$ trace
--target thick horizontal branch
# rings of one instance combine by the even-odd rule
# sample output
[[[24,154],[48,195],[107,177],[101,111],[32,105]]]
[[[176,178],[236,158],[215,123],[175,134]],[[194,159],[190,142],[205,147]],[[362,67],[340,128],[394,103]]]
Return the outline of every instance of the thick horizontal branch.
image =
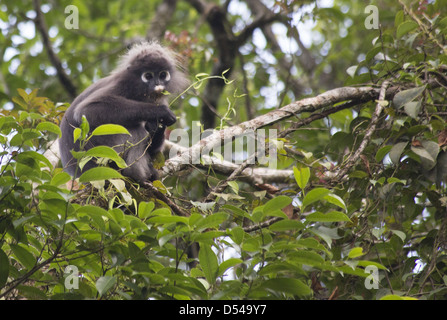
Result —
[[[376,99],[379,95],[380,88],[368,87],[343,87],[328,91],[315,97],[302,99],[281,108],[237,125],[215,132],[209,136],[201,140],[190,148],[180,152],[178,155],[166,161],[163,171],[163,175],[171,175],[184,169],[191,163],[194,155],[202,155],[204,149],[210,150],[221,145],[226,141],[230,141],[234,138],[241,135],[251,130],[256,130],[273,124],[304,112],[312,112],[342,102],[352,100],[368,101]]]
[[[247,182],[253,185],[267,183],[283,183],[293,179],[293,170],[279,170],[262,167],[257,168],[248,167],[241,171],[238,177],[239,179]],[[209,164],[194,164],[194,166],[205,169],[210,165],[213,169],[213,170],[222,174],[230,175],[242,165],[223,160],[207,155],[202,155],[203,162]],[[189,148],[185,148],[167,140],[165,142],[165,146],[171,154],[176,153],[182,154],[188,152]],[[162,171],[161,177],[167,176],[166,171]],[[171,161],[167,159],[165,165]],[[187,164],[181,168],[186,169]]]

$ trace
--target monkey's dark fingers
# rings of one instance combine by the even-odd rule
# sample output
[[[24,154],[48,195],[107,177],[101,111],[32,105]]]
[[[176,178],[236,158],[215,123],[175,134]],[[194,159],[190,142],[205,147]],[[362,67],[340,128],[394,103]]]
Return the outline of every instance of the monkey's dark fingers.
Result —
[[[177,120],[174,114],[173,114],[166,117],[160,119],[160,123],[166,126],[170,126],[174,124]]]

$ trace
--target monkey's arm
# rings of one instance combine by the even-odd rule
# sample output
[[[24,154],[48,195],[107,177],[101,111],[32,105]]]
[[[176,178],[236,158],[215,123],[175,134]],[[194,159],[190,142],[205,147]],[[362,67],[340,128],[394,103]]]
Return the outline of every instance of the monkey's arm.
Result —
[[[84,115],[87,119],[91,127],[93,128],[103,124],[118,124],[127,127],[135,126],[142,121],[147,121],[163,123],[164,125],[169,126],[176,122],[175,114],[165,105],[156,105],[151,103],[127,99],[120,96],[110,96],[106,97],[102,96],[97,99],[87,99],[77,106],[75,106],[74,117],[78,123]]]

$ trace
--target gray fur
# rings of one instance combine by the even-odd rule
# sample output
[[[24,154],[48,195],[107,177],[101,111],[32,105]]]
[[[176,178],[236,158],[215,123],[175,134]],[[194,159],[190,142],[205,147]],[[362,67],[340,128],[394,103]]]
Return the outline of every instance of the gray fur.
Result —
[[[73,142],[73,130],[80,125],[82,116],[86,117],[92,130],[101,125],[110,123],[119,124],[127,128],[131,135],[119,135],[97,136],[90,139],[87,149],[101,145],[113,147],[116,151],[122,155],[128,166],[122,173],[138,182],[157,179],[158,175],[152,164],[152,158],[163,146],[165,128],[177,122],[175,116],[167,105],[168,97],[160,92],[163,88],[170,93],[169,97],[174,97],[182,92],[188,84],[185,74],[180,70],[177,62],[179,58],[170,50],[155,42],[149,43],[145,42],[133,46],[121,59],[116,69],[112,71],[110,75],[98,81],[89,87],[75,99],[64,115],[61,125],[62,136],[59,142],[62,164],[67,172],[77,177],[83,172],[97,165],[94,161],[90,161],[81,171],[77,166],[76,160],[71,155],[71,150],[79,151],[79,144]],[[169,77],[165,76],[169,71]]]

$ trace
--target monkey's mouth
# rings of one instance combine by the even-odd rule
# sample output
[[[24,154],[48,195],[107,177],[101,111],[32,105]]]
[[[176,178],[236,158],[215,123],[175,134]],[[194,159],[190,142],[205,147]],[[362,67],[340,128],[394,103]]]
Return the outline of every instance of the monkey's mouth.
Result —
[[[148,98],[148,102],[155,103],[159,102],[163,96],[163,94],[152,92],[153,93],[149,94]]]
[[[149,102],[157,103],[160,100],[166,95],[168,94],[164,86],[158,84],[152,92],[151,91],[148,97]]]

